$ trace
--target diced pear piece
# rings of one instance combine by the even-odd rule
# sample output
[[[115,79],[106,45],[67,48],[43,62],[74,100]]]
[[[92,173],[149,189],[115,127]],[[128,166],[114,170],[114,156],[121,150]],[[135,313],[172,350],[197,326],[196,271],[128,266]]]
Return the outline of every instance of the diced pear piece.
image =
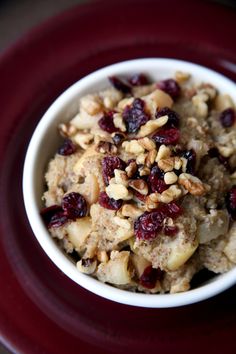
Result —
[[[229,232],[229,236],[228,241],[223,251],[224,253],[231,262],[236,263],[236,222],[234,222]]]
[[[101,263],[98,267],[97,273],[96,273],[99,280],[103,282],[107,282],[113,284],[120,285],[124,285],[130,283],[131,279],[130,273],[128,269],[128,265],[129,257],[130,252],[126,251],[112,251],[111,253],[110,260],[106,263]]]
[[[234,103],[231,97],[227,94],[218,94],[215,100],[215,104],[216,110],[221,111],[222,111],[229,108],[235,108]]]
[[[204,220],[198,225],[198,229],[197,232],[200,244],[204,244],[222,235],[226,234],[229,226],[229,216],[226,210],[211,210],[209,214],[205,216]]]
[[[120,227],[119,227],[116,232],[115,238],[121,242],[125,241],[132,237],[133,237],[134,233],[133,230],[127,230],[126,228]]]
[[[86,189],[88,192],[87,194],[85,191],[85,195],[86,199],[90,205],[91,205],[97,202],[99,195],[100,190],[99,187],[98,181],[95,175],[93,174],[89,174],[85,179]]]
[[[92,229],[92,225],[91,218],[89,217],[84,217],[68,224],[67,229],[68,237],[71,243],[72,243],[76,250],[80,251],[84,248],[84,244],[87,237],[90,233]]]
[[[134,266],[136,273],[138,276],[140,278],[146,268],[151,265],[151,262],[147,261],[144,257],[141,256],[136,254],[132,254],[131,257],[132,262]]]
[[[170,253],[167,261],[166,266],[168,270],[172,271],[176,270],[182,265],[190,258],[197,248],[198,246],[198,241],[199,240],[195,239],[195,242],[191,243],[192,242],[180,242],[180,241],[177,237],[172,241],[171,241],[169,245]]]
[[[73,167],[73,172],[78,175],[83,175],[85,171],[83,171],[83,166],[85,162],[86,162],[89,157],[96,155],[102,155],[95,150],[95,145],[93,145],[87,149],[75,164]]]
[[[159,89],[157,89],[150,94],[146,96],[143,96],[142,98],[145,102],[146,103],[146,107],[150,114],[155,115],[157,108],[160,109],[166,107],[167,107],[171,108],[173,104],[173,101],[170,95]]]

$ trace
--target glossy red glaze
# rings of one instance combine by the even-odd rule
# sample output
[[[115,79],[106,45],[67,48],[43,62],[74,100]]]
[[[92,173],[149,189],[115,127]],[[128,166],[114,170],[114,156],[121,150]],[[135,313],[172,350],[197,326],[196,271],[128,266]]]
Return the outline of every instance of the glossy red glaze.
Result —
[[[140,57],[168,57],[184,59],[208,66],[236,80],[235,62],[236,43],[231,36],[235,31],[236,12],[210,2],[182,0],[180,7],[178,1],[121,1],[114,2],[109,1],[76,7],[49,21],[27,35],[3,55],[0,61],[1,130],[0,149],[1,177],[0,206],[1,210],[0,241],[0,338],[11,351],[27,354],[48,353],[94,353],[98,354],[115,353],[197,353],[209,350],[215,353],[235,353],[236,309],[235,303],[236,293],[235,287],[208,301],[176,309],[149,309],[130,307],[102,299],[79,287],[58,270],[46,256],[31,232],[24,210],[21,185],[24,156],[29,140],[36,125],[42,115],[55,98],[67,87],[88,73],[101,67],[118,61]]]

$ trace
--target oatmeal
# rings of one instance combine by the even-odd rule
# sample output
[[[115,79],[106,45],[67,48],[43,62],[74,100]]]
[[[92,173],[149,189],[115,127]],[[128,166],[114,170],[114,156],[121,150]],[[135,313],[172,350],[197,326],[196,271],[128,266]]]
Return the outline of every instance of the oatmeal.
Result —
[[[236,129],[235,125],[236,115],[234,104],[230,96],[221,94],[209,83],[194,84],[189,73],[177,72],[174,78],[152,83],[145,74],[137,74],[127,78],[110,77],[107,90],[89,94],[79,99],[79,113],[68,122],[59,125],[59,132],[64,140],[53,158],[48,164],[45,178],[47,187],[43,197],[45,208],[40,212],[51,235],[59,243],[60,247],[74,259],[79,271],[120,288],[132,291],[150,293],[175,293],[189,290],[195,274],[205,269],[214,273],[225,273],[236,265]]]

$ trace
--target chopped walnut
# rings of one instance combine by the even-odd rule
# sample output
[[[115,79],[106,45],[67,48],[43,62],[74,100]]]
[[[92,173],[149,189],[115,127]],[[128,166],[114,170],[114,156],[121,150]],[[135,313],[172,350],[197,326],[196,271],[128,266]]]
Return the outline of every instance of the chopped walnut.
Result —
[[[186,173],[182,173],[179,177],[178,182],[180,185],[184,186],[185,189],[188,190],[189,193],[196,196],[200,196],[204,194],[205,192],[205,188],[203,184],[200,179],[190,174]]]
[[[126,152],[132,153],[136,155],[138,155],[144,152],[145,150],[137,140],[133,140],[129,141],[124,141],[122,144],[122,148],[124,148]]]
[[[138,138],[145,137],[150,134],[157,130],[159,128],[166,124],[168,120],[168,116],[166,115],[159,118],[153,120],[149,120],[146,124],[142,125],[140,129],[138,134],[137,135]]]
[[[147,195],[148,193],[148,186],[146,182],[144,180],[140,179],[135,179],[137,180],[132,180],[129,182],[129,186],[133,189],[137,191],[141,194],[143,195]]]
[[[136,172],[138,167],[136,162],[135,161],[131,161],[128,166],[127,166],[125,170],[127,174],[127,175],[130,179]]]

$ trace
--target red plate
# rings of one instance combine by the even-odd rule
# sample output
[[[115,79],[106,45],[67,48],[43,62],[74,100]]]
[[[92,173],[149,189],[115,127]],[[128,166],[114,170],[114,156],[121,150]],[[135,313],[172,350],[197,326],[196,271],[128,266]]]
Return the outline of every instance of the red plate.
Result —
[[[6,53],[0,60],[1,133],[0,146],[1,180],[0,205],[1,209],[0,254],[0,330],[2,342],[14,352],[29,353],[125,353],[199,353],[208,348],[215,353],[236,353],[235,335],[236,331],[236,287],[208,301],[176,309],[146,309],[124,306],[98,297],[79,287],[59,271],[46,256],[32,234],[24,210],[21,185],[24,156],[31,135],[39,119],[54,99],[72,83],[94,70],[117,61],[142,57],[168,57],[189,60],[212,68],[236,80],[235,56],[236,52],[236,43],[233,37],[235,33],[236,13],[219,5],[200,1],[176,1],[125,1],[95,3],[77,7],[49,21],[27,35]]]

